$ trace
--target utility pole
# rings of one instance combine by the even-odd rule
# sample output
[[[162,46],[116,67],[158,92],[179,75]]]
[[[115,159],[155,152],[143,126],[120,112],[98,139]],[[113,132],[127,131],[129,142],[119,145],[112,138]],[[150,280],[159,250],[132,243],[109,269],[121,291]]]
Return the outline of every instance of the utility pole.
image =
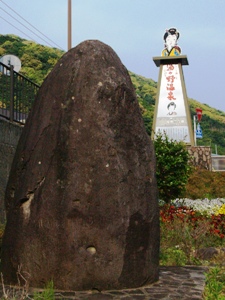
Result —
[[[72,36],[71,38],[72,34],[72,3],[71,5],[72,0],[68,0],[68,49],[69,51],[72,47]]]

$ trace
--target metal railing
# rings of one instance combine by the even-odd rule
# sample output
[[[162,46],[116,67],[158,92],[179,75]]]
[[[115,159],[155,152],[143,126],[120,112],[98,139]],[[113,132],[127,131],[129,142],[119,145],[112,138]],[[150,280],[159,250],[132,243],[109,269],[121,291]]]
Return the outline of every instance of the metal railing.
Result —
[[[40,87],[36,84],[31,81],[21,74],[13,70],[13,66],[8,66],[0,62],[0,116],[9,120],[13,122],[25,123],[33,103],[36,95]]]

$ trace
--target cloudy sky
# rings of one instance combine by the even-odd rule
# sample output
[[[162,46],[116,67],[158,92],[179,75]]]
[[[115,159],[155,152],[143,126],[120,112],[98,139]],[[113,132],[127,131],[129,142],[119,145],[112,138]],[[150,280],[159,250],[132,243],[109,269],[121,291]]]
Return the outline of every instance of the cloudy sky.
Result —
[[[182,0],[174,2],[161,0],[72,0],[72,47],[87,39],[97,39],[111,46],[116,52],[127,69],[139,75],[158,81],[158,74],[159,70],[151,59],[155,56],[160,56],[164,45],[162,38],[166,29],[176,27],[180,33],[179,45],[182,49],[182,54],[188,57],[189,65],[183,67],[186,86],[188,97],[195,99],[201,103],[205,103],[219,110],[225,111],[225,94],[224,90],[225,82],[225,0]],[[67,20],[68,0],[0,0],[0,34],[14,34],[26,39],[32,40],[45,45],[61,48],[67,51]]]

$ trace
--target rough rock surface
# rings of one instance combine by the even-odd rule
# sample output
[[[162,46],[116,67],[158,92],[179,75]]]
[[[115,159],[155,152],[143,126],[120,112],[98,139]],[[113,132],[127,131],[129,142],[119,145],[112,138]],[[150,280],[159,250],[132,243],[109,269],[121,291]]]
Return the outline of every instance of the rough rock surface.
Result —
[[[7,215],[7,224],[3,240],[2,269],[5,283],[16,284],[18,270],[30,282],[30,286],[42,287],[52,279],[56,288],[65,290],[110,289],[137,287],[157,280],[159,269],[159,222],[155,173],[155,160],[153,146],[146,133],[133,86],[127,71],[114,51],[108,46],[98,41],[85,41],[65,54],[59,61],[42,85],[19,142],[7,187],[5,200]]]
[[[23,129],[20,125],[12,123],[7,120],[5,120],[0,118],[0,223],[4,224],[6,220],[5,219],[4,196],[7,183],[13,158],[15,154],[17,144]]]

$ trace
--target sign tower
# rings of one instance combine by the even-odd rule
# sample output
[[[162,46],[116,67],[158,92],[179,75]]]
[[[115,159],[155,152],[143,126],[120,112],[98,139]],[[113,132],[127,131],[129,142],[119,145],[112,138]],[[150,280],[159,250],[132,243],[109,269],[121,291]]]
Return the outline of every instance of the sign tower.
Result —
[[[180,35],[176,28],[171,28],[166,31],[163,38],[165,43],[165,47],[162,52],[162,55],[158,57],[152,57],[157,67],[160,67],[159,74],[158,86],[153,125],[153,140],[155,135],[159,133],[167,135],[170,140],[183,141],[187,144],[194,146],[194,139],[190,114],[182,67],[184,65],[188,65],[187,56],[181,54],[181,49],[177,44]]]

